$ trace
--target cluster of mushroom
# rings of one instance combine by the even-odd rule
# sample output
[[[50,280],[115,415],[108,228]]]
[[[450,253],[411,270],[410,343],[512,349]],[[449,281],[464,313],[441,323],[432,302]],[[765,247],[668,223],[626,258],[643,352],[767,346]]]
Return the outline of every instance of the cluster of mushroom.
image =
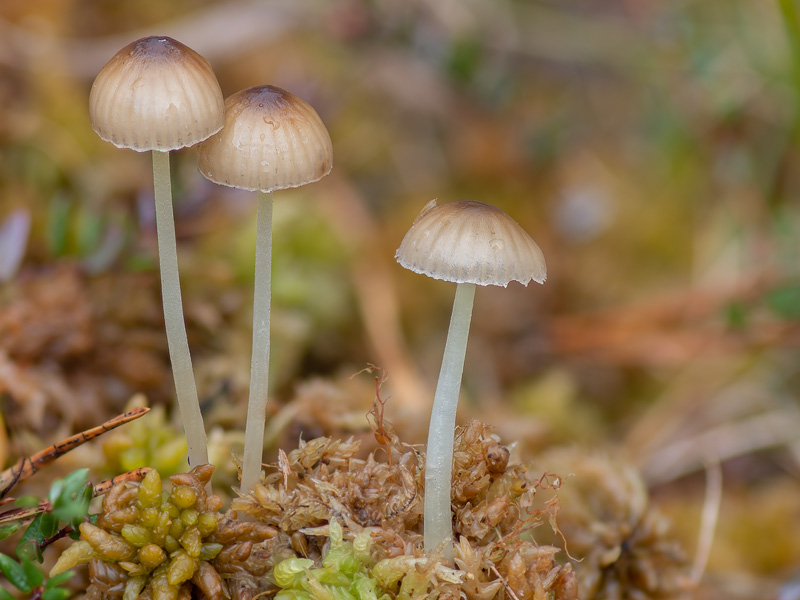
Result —
[[[208,62],[186,46],[168,37],[147,37],[121,49],[100,72],[90,94],[90,113],[93,126],[101,138],[123,148],[153,152],[155,198],[163,300],[168,341],[178,400],[188,442],[190,463],[195,466],[208,462],[205,433],[197,397],[182,310],[170,185],[169,151],[198,144],[199,169],[208,180],[224,185],[257,192],[258,204],[253,338],[250,389],[241,485],[242,493],[251,491],[260,478],[268,381],[271,280],[272,192],[320,180],[332,167],[331,138],[314,109],[297,97],[274,86],[253,87],[234,94],[223,102],[221,90]],[[453,312],[431,417],[425,480],[425,549],[452,558],[451,474],[456,411],[476,284],[505,286],[514,279],[525,285],[532,280],[542,283],[547,275],[539,246],[507,214],[494,207],[476,202],[455,202],[439,206],[433,201],[422,210],[395,255],[402,266],[419,273],[457,283]]]
[[[170,181],[169,151],[197,144],[200,172],[216,183],[258,192],[258,206],[253,341],[250,388],[242,480],[242,490],[251,490],[260,474],[268,383],[271,280],[272,191],[302,185],[322,179],[332,168],[332,144],[328,133],[314,109],[295,95],[273,86],[252,87],[232,95],[223,102],[222,92],[209,63],[193,50],[170,37],[156,36],[137,40],[119,51],[101,70],[90,90],[90,115],[93,127],[101,138],[119,147],[152,152],[159,258],[166,329],[177,398],[187,438],[190,465],[208,464],[207,442],[195,384],[182,309]]]

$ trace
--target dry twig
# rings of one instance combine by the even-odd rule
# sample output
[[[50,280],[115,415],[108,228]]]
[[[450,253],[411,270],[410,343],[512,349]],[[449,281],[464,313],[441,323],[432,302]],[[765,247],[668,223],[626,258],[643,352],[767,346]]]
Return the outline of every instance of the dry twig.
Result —
[[[14,465],[0,474],[0,486],[4,486],[0,494],[0,498],[4,497],[12,487],[36,473],[40,468],[79,446],[102,434],[126,423],[144,416],[150,409],[146,407],[140,407],[122,414],[98,426],[69,437],[60,442],[46,448],[29,457],[23,458]]]

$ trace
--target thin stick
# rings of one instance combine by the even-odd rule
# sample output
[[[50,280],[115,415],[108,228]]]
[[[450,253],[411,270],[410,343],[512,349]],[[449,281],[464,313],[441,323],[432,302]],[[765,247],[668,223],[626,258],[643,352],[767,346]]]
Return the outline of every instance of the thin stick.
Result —
[[[662,484],[703,468],[705,457],[712,452],[720,463],[738,456],[746,455],[760,450],[788,445],[797,441],[800,424],[796,409],[779,409],[764,414],[760,414],[737,421],[722,424],[685,439],[681,439],[646,457],[640,467],[649,486]]]
[[[515,600],[520,600],[516,594],[499,572],[496,568],[494,564],[490,564],[490,569],[496,574],[498,578],[506,589],[511,597]]]
[[[706,468],[706,489],[696,550],[690,577],[690,581],[695,585],[699,584],[707,563],[713,541],[720,508],[722,489],[722,471],[718,460],[707,461]]]
[[[116,485],[125,482],[138,482],[144,479],[148,472],[152,471],[153,469],[149,467],[141,467],[132,471],[118,475],[110,479],[102,481],[93,486],[93,497],[103,495]]]
[[[58,443],[50,446],[29,457],[21,459],[14,465],[0,474],[0,486],[6,486],[0,494],[1,499],[15,485],[36,473],[40,468],[79,446],[104,433],[147,414],[150,409],[146,407],[139,407],[116,417],[98,426],[69,437]]]
[[[245,493],[251,491],[260,479],[269,382],[270,329],[271,281],[272,227],[272,216],[273,198],[272,193],[259,191],[257,197],[257,222],[253,322],[253,344],[251,360],[251,375],[242,470],[241,491]]]
[[[50,502],[45,501],[36,506],[28,508],[19,508],[11,509],[0,514],[0,524],[10,521],[17,521],[30,518],[44,512],[49,512],[51,508]]]
[[[154,190],[162,298],[167,339],[177,398],[187,442],[189,463],[191,467],[208,463],[207,442],[193,372],[183,312],[178,269],[177,248],[173,211],[169,159],[169,152],[153,151]]]

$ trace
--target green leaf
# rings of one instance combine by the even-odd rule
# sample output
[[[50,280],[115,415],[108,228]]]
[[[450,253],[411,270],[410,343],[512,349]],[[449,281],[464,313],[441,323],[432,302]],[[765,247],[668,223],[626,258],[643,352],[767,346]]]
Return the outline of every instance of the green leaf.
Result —
[[[25,495],[27,496],[22,496],[16,499],[15,503],[17,507],[24,508],[32,508],[37,506],[40,504],[40,500],[36,497],[31,495]]]
[[[55,588],[46,589],[42,595],[42,600],[65,600],[70,597],[71,593],[69,590],[62,588],[55,587]]]
[[[8,556],[0,553],[0,569],[10,583],[23,592],[29,593],[33,587],[23,566],[18,563]]]
[[[796,320],[800,319],[800,285],[794,284],[772,290],[766,297],[766,301],[769,309],[779,317],[785,320]]]
[[[733,300],[729,304],[723,308],[725,321],[728,328],[735,331],[742,331],[746,328],[749,319],[748,308],[743,302]]]
[[[50,489],[49,498],[50,502],[55,505],[60,501],[67,501],[76,499],[78,494],[82,492],[87,480],[89,468],[83,468],[74,471],[62,479],[54,481]]]
[[[3,540],[17,532],[20,528],[20,524],[16,523],[9,524],[0,526],[0,540]]]
[[[477,73],[483,58],[483,47],[476,39],[460,39],[453,42],[450,49],[450,55],[448,59],[447,69],[452,77],[459,83],[467,83],[474,79]]]
[[[60,479],[53,481],[49,492],[48,499],[53,506],[60,498],[63,492],[64,488],[64,480]]]
[[[46,582],[45,587],[47,589],[55,587],[67,581],[73,577],[75,571],[69,570],[59,574],[51,578]]]
[[[52,200],[48,213],[47,234],[47,241],[51,252],[56,256],[60,256],[66,254],[71,204],[63,195],[56,195]]]
[[[86,518],[91,498],[91,486],[87,483],[88,469],[84,468],[72,472],[64,478],[53,483],[50,491],[49,498],[52,505],[52,512],[59,520],[77,527]]]
[[[80,492],[87,481],[89,472],[89,468],[80,468],[67,475],[63,480],[66,488],[70,490],[70,494]]]
[[[0,600],[15,600],[15,598],[7,591],[1,587],[0,588]]]
[[[31,560],[26,559],[22,559],[21,564],[28,580],[31,588],[35,588],[42,585],[44,578],[43,574]]]
[[[21,538],[17,546],[16,551],[18,556],[37,560],[42,563],[43,559],[41,545],[45,540],[53,536],[58,530],[58,520],[52,513],[40,513],[30,524]]]

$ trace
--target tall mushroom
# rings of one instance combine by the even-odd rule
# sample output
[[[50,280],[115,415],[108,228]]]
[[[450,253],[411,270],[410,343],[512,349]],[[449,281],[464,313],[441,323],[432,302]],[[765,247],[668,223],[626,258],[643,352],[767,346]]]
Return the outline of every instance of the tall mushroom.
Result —
[[[452,558],[451,484],[455,421],[476,284],[504,286],[515,280],[526,286],[532,280],[542,284],[546,278],[546,266],[541,250],[529,235],[506,213],[491,205],[470,201],[453,202],[439,206],[434,199],[425,206],[404,238],[395,256],[402,267],[434,278],[457,283],[453,310],[430,420],[425,472],[424,525],[424,547],[428,553],[441,549],[445,557]]]
[[[162,36],[141,38],[123,48],[109,60],[96,77],[90,93],[89,110],[93,128],[102,139],[122,148],[127,148],[142,152],[152,150],[157,234],[165,324],[177,398],[186,434],[190,465],[195,466],[208,462],[206,437],[196,389],[184,320],[179,280],[169,161],[169,151],[197,144],[220,129],[224,121],[222,92],[209,63],[201,56],[176,40]]]
[[[329,173],[332,167],[332,144],[328,132],[315,110],[300,98],[278,87],[266,85],[248,88],[230,96],[225,102],[225,125],[221,131],[198,146],[198,161],[200,170],[206,178],[219,184],[257,192],[257,220],[251,372],[241,483],[241,491],[246,492],[252,490],[260,475],[268,388],[270,339],[271,267],[273,191],[300,186],[317,181]]]

